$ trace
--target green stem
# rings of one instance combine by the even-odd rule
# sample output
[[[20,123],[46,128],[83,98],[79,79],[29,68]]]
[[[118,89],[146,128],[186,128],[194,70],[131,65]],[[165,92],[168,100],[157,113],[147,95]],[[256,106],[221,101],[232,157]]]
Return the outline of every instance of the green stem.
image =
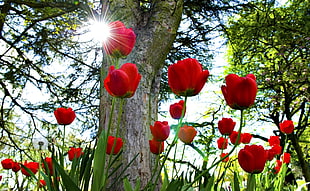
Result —
[[[172,147],[176,145],[178,139],[178,135],[180,128],[181,127],[185,112],[187,100],[187,96],[185,96],[184,104],[183,107],[182,111],[182,115],[179,121],[177,128],[176,133],[172,142],[166,153],[164,158],[159,169],[159,173],[158,171],[155,181],[154,185],[155,184],[156,186],[156,183],[159,179],[161,173],[160,173],[163,168],[164,165],[168,157],[168,156],[172,149]],[[152,177],[150,181],[152,181],[153,177]],[[155,190],[155,187],[154,188]]]
[[[109,169],[112,160],[112,156],[116,145],[118,134],[119,136],[120,125],[123,111],[123,107],[124,99],[120,99],[120,103],[119,107],[118,116],[117,122],[116,133],[112,148],[111,153],[109,157],[108,167]]]
[[[112,99],[112,103],[110,112],[108,125],[107,129],[107,133],[104,134],[105,137],[104,138],[105,143],[104,143],[103,147],[103,151],[102,155],[103,155],[102,159],[103,161],[103,165],[104,169],[102,169],[103,172],[101,173],[107,175],[108,173],[108,169],[106,167],[106,152],[108,136],[109,136],[111,130],[111,126],[113,118],[113,116],[115,105],[115,99],[117,98],[113,97]],[[104,176],[103,184],[104,188],[106,186],[107,176]],[[102,132],[101,133],[98,137],[100,138],[98,139],[100,139]]]
[[[41,170],[42,156],[41,148],[40,147],[39,154],[39,165],[38,174],[37,187],[37,191],[39,191],[40,181],[40,177],[41,171],[40,173]]]
[[[243,110],[239,110],[241,111],[240,126],[238,132],[237,140],[236,141],[232,149],[225,157],[221,158],[210,166],[210,167],[204,170],[203,172],[196,176],[194,180],[190,183],[189,183],[185,189],[186,190],[188,189],[205,174],[209,172],[210,170],[211,169],[217,165],[224,160],[224,159],[232,154],[238,145],[238,141],[239,142],[242,129],[243,125]]]
[[[115,106],[115,102],[116,98],[114,96],[112,99],[111,112],[110,110],[109,120],[106,136],[107,138],[109,135],[111,130],[111,126],[113,119],[113,115]]]
[[[183,146],[181,158],[180,160],[182,161],[184,157],[185,149],[185,145],[186,147],[185,143]],[[179,165],[179,169],[177,171],[176,169],[176,174],[178,174],[179,173],[181,169],[181,165]]]
[[[203,159],[205,159],[205,155],[199,148],[192,144],[187,144],[192,148],[193,148],[196,152],[200,154]]]
[[[247,187],[246,191],[255,191],[256,182],[255,175],[256,174],[251,174],[253,173],[249,174],[247,182]]]
[[[62,167],[64,167],[64,160],[65,146],[65,139],[66,133],[65,128],[66,130],[66,125],[63,125],[63,131],[62,144],[62,148],[61,146],[62,151],[62,155],[61,160],[62,158],[61,163]]]
[[[173,162],[172,175],[171,177],[173,178],[174,171],[176,168],[176,164],[175,163],[176,159],[177,147],[177,143],[175,146],[174,155]]]
[[[155,165],[155,166],[152,172],[151,180],[149,181],[147,187],[146,185],[146,189],[149,185],[149,182],[150,184],[152,180],[157,171],[159,164],[160,158],[160,154],[158,154],[156,158]],[[155,190],[155,185],[157,184],[155,184],[152,186],[150,187],[154,187]],[[161,149],[161,143],[159,149],[160,151]]]

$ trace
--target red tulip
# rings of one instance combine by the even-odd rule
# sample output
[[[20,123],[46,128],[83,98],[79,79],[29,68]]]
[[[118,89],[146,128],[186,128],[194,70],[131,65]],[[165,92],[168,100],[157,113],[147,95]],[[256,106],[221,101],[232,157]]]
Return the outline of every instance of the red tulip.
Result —
[[[278,166],[278,165],[274,167],[274,174],[278,174],[281,168],[281,166]]]
[[[126,28],[126,26],[120,21],[116,21],[108,24],[110,34],[104,42],[103,40],[103,47],[105,51],[107,54],[117,58],[121,58],[126,56],[130,54],[135,44],[136,40],[136,36],[132,28]]]
[[[278,136],[270,136],[270,138],[268,140],[269,145],[271,146],[276,145],[280,145],[280,137]]]
[[[185,101],[181,100],[178,102],[170,105],[169,111],[172,118],[175,119],[180,119],[182,116],[182,111],[184,106],[184,102]],[[184,111],[184,116],[185,114],[185,109]]]
[[[239,151],[238,156],[238,161],[240,165],[243,170],[249,173],[259,173],[263,171],[267,158],[265,150],[263,147],[264,146],[256,145],[245,145],[245,147]]]
[[[1,161],[1,162],[3,169],[12,169],[12,168],[14,161],[11,159],[5,159]]]
[[[72,160],[73,162],[74,158],[78,158],[85,153],[82,152],[82,148],[77,148],[71,147],[69,151],[68,152],[68,157],[71,162]]]
[[[220,157],[224,163],[225,162],[228,162],[229,161],[229,157],[224,158],[226,159],[222,159],[223,158],[227,155],[228,155],[228,153],[222,153],[221,152]]]
[[[40,180],[39,181],[39,188],[43,188],[42,187],[46,186],[46,181],[42,179]]]
[[[236,124],[236,122],[235,122],[230,118],[222,118],[218,123],[218,128],[221,134],[224,135],[230,135],[233,131]]]
[[[232,108],[235,109],[241,109],[239,110],[245,109],[249,107],[254,104],[255,98],[256,98],[257,90],[256,78],[253,74],[249,74],[244,77],[239,77],[238,75],[234,74],[230,74],[225,77],[226,83],[226,87],[225,85],[221,87],[221,89],[227,104]]]
[[[122,139],[118,137],[119,138],[115,138],[114,136],[109,136],[107,141],[107,145],[106,152],[107,154],[111,154],[112,152],[112,148],[113,150],[113,155],[115,155],[119,153],[123,145],[123,141]],[[114,144],[114,149],[113,147]]]
[[[293,121],[289,120],[287,120],[283,121],[283,122],[279,124],[280,128],[280,131],[283,133],[287,134],[291,134],[294,130],[294,126]]]
[[[197,133],[196,129],[194,127],[185,125],[181,127],[179,131],[178,136],[181,141],[186,144],[190,144],[193,140]]]
[[[21,169],[21,167],[19,163],[17,162],[13,162],[12,165],[12,171],[17,172]]]
[[[227,148],[228,144],[228,139],[221,137],[217,140],[218,148],[222,150],[223,150]]]
[[[129,98],[133,96],[137,88],[141,78],[141,76],[138,72],[138,70],[135,64],[130,63],[126,63],[122,65],[120,69],[115,69],[114,65],[110,67],[109,72],[107,76],[104,81],[104,87],[105,87],[109,94],[115,97],[125,98]]]
[[[275,151],[271,149],[270,149],[266,150],[267,161],[268,160],[269,161],[273,160],[276,155],[277,155]]]
[[[171,89],[176,95],[183,96],[194,96],[198,94],[201,90],[206,82],[209,75],[209,71],[207,70],[203,70],[201,65],[196,59],[188,58],[183,60],[182,60],[168,67],[168,83]]]
[[[61,125],[67,125],[71,124],[74,120],[76,116],[75,112],[71,109],[73,108],[61,108],[63,107],[56,109],[54,112],[54,114],[58,124]]]
[[[154,139],[150,140],[149,139],[150,151],[154,154],[161,154],[164,150],[164,142],[162,141],[158,141]]]
[[[39,163],[37,162],[29,162],[25,161],[23,165],[27,168],[34,174],[36,174],[38,172],[39,168]],[[22,165],[21,171],[22,173],[23,174],[27,176],[31,176]]]
[[[236,143],[238,136],[238,132],[236,131],[234,131],[230,134],[229,139],[230,137],[230,141],[232,144],[236,144]],[[239,140],[237,144],[240,144],[241,142],[241,133],[240,136]]]
[[[282,147],[279,145],[273,145],[271,148],[272,151],[277,155],[278,155],[282,153]]]
[[[285,153],[287,152],[283,153],[282,157],[282,161],[287,164],[291,163],[290,162],[291,157],[290,153]]]
[[[45,169],[46,174],[48,172],[49,172],[50,175],[53,175],[54,170],[53,169],[53,162],[51,157],[46,157],[44,161],[45,161],[45,163],[42,163],[42,168]],[[47,170],[48,167],[48,171]],[[46,163],[46,166],[45,164]]]
[[[154,126],[150,125],[150,129],[154,139],[158,141],[164,141],[169,137],[170,131],[170,126],[169,126],[167,121],[159,122],[161,121],[156,121],[154,124]]]
[[[276,160],[276,166],[274,168],[274,172],[275,174],[279,173],[280,170],[282,166],[282,162],[280,160]]]
[[[250,143],[251,139],[252,139],[252,135],[249,133],[242,133],[241,136],[241,141],[243,144],[247,144]]]

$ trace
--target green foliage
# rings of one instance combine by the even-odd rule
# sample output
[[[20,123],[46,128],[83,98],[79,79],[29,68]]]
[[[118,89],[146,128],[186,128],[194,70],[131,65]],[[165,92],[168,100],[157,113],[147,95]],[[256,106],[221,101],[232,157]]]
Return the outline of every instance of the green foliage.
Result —
[[[1,115],[1,145],[8,145],[7,150],[18,150],[23,151],[27,155],[27,144],[22,147],[23,143],[29,143],[35,136],[47,130],[49,135],[58,135],[59,133],[55,126],[50,124],[49,117],[52,113],[54,109],[60,106],[68,106],[74,108],[75,111],[80,113],[81,121],[78,126],[79,132],[96,127],[98,119],[92,116],[98,116],[98,92],[99,69],[97,57],[86,55],[93,50],[94,43],[86,42],[80,42],[79,38],[85,31],[81,31],[81,25],[86,23],[89,18],[93,17],[87,1],[58,1],[47,0],[43,1],[25,1],[3,2],[0,7],[1,17],[0,32],[0,41],[1,45],[0,58],[0,77]],[[91,65],[86,63],[89,59],[93,59]],[[45,137],[51,141],[53,137]],[[79,140],[69,140],[75,142]],[[87,45],[89,49],[85,49]]]
[[[310,106],[309,101],[310,94],[309,89],[310,80],[309,75],[310,46],[309,42],[310,26],[308,21],[310,18],[308,12],[310,5],[309,1],[290,1],[285,5],[280,7],[275,4],[275,1],[258,1],[253,3],[251,8],[243,9],[240,13],[229,19],[226,36],[229,40],[228,60],[230,65],[227,69],[226,73],[235,73],[243,76],[249,73],[255,74],[258,84],[259,92],[254,110],[252,117],[260,121],[269,122],[273,123],[275,127],[279,127],[279,123],[286,119],[295,121],[295,135],[288,138],[292,140],[292,147],[288,147],[295,150],[303,170],[305,178],[310,180],[309,168],[308,167],[309,161],[301,150],[298,140],[302,134],[308,131],[310,122],[309,117]],[[275,133],[281,136],[283,146],[284,135],[277,130]]]
[[[310,58],[310,53],[308,41],[309,35],[309,25],[306,21],[310,19],[307,13],[307,4],[300,5],[294,4],[288,7],[280,7],[272,8],[272,3],[258,3],[254,5],[254,9],[246,9],[240,14],[239,18],[231,18],[227,34],[229,41],[230,52],[229,53],[229,61],[231,65],[228,71],[244,75],[248,73],[253,73],[256,75],[261,94],[258,98],[257,104],[259,108],[269,108],[271,114],[281,111],[286,113],[288,120],[302,108],[298,107],[293,107],[309,101],[309,78],[307,77],[309,73],[309,66],[307,62]],[[298,8],[298,13],[296,13],[296,5]]]

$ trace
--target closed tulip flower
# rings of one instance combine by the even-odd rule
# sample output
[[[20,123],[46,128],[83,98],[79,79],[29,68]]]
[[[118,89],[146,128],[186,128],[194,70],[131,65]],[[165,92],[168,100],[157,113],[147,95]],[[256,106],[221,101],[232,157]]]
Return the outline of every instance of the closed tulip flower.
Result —
[[[272,146],[276,145],[280,145],[280,137],[278,136],[270,136],[270,138],[268,140],[269,145]]]
[[[132,28],[126,28],[126,26],[120,21],[116,21],[108,24],[109,30],[109,35],[105,41],[103,41],[103,47],[106,53],[107,54],[113,57],[117,58],[121,58],[126,56],[130,54],[135,44],[136,40],[136,36]]]
[[[218,128],[221,134],[224,135],[230,135],[233,131],[236,124],[236,122],[235,122],[230,118],[222,118],[218,123]]]
[[[135,64],[129,63],[125,63],[119,68],[121,69],[115,69],[114,65],[110,67],[109,72],[107,76],[104,81],[104,86],[110,95],[114,96],[115,97],[125,98],[129,98],[133,96],[137,88],[141,78],[141,76],[138,72],[138,70]]]
[[[193,140],[197,133],[196,129],[194,127],[185,125],[181,127],[179,131],[178,136],[181,141],[186,144],[190,144]]]
[[[241,110],[249,107],[254,104],[257,92],[257,87],[255,75],[251,74],[246,75],[246,77],[239,77],[238,75],[234,74],[228,74],[225,79],[226,83],[226,87],[225,85],[221,87],[222,92],[227,104],[232,108]]]
[[[1,162],[3,169],[12,169],[12,168],[14,161],[11,159],[5,159],[1,161]]]
[[[270,161],[274,159],[274,157],[278,154],[274,151],[275,150],[270,149],[266,150],[266,152],[267,160]]]
[[[241,141],[243,144],[247,144],[250,143],[251,139],[252,139],[252,135],[249,133],[242,133],[241,136]]]
[[[223,150],[227,148],[228,144],[228,139],[221,137],[217,140],[218,148],[222,150]]]
[[[184,101],[182,100],[181,100],[178,102],[170,105],[169,111],[172,118],[175,119],[180,119],[182,117],[182,113],[184,105]],[[186,112],[184,109],[184,114],[185,116],[185,112]]]
[[[287,152],[283,153],[282,157],[282,161],[287,164],[291,163],[290,162],[291,157],[290,153],[285,153]]]
[[[282,153],[282,147],[279,145],[273,145],[271,148],[271,150],[276,154],[274,155],[278,155]]]
[[[276,166],[274,168],[274,174],[278,174],[282,166],[282,162],[280,160],[276,160]]]
[[[150,150],[153,154],[157,154],[157,155],[162,153],[164,150],[164,142],[162,141],[158,141],[154,139],[150,140],[149,139]]]
[[[167,121],[159,122],[161,121],[156,121],[154,124],[154,126],[150,125],[150,129],[154,139],[158,141],[164,141],[169,137],[170,131],[170,126],[169,126]]]
[[[20,164],[17,162],[13,162],[12,165],[12,171],[14,172],[18,172],[21,168]]]
[[[34,174],[36,174],[38,172],[39,168],[39,163],[37,162],[29,162],[25,161],[23,165],[27,168]],[[26,170],[23,166],[21,169],[22,174],[24,174],[26,176],[31,176]]]
[[[42,187],[46,186],[46,181],[42,179],[40,180],[39,181],[39,188],[43,188]]]
[[[232,144],[240,144],[241,142],[241,133],[240,136],[238,143],[236,143],[238,136],[238,132],[236,131],[234,131],[229,135],[230,141]]]
[[[220,157],[222,159],[223,162],[228,162],[229,161],[229,157],[223,158],[228,155],[228,153],[222,153],[220,154]],[[224,158],[224,159],[223,159]]]
[[[54,111],[54,115],[56,119],[58,124],[61,125],[68,125],[72,123],[76,117],[76,115],[74,111],[73,112],[72,108],[66,108],[60,107],[62,108],[59,108]]]
[[[44,160],[43,164],[42,162],[42,168],[45,169],[45,172],[50,175],[53,175],[54,170],[53,169],[53,162],[51,157],[46,157]]]
[[[69,151],[68,152],[68,157],[71,162],[72,160],[73,162],[74,158],[78,158],[85,153],[82,152],[82,148],[77,148],[71,147]]]
[[[122,138],[116,138],[113,136],[109,136],[107,141],[107,145],[106,152],[107,154],[111,154],[111,152],[114,156],[115,155],[119,153],[123,145],[123,141]],[[112,151],[113,148],[113,153]],[[114,149],[113,147],[114,145]]]
[[[279,124],[280,128],[280,131],[283,133],[287,134],[291,134],[294,130],[294,126],[293,121],[289,120],[287,120],[283,121],[283,122]]]
[[[187,58],[187,59],[182,60],[168,67],[168,83],[173,93],[180,96],[194,96],[198,94],[200,92],[207,80],[209,75],[209,71],[207,70],[203,70],[201,64],[195,59],[191,58]]]
[[[244,148],[239,151],[238,156],[238,161],[240,165],[243,170],[249,173],[253,173],[254,174],[262,172],[265,166],[266,161],[267,159],[266,152],[263,146],[259,145],[246,145]]]

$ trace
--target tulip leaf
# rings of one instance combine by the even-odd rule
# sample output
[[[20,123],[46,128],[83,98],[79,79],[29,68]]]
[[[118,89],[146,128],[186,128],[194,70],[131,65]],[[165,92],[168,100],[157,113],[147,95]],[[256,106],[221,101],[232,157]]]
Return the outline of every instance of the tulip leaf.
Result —
[[[106,163],[106,149],[107,137],[105,131],[102,131],[100,136],[95,150],[94,156],[93,173],[94,171],[93,178],[92,186],[91,190],[94,191],[98,191],[104,188],[106,183],[106,178],[107,178],[105,170]]]
[[[209,191],[214,190],[213,185],[214,187],[214,173],[209,179],[208,177],[208,182],[206,186],[206,189],[204,190]]]
[[[181,189],[183,185],[183,181],[179,179],[174,179],[176,180],[172,180],[169,184],[166,190],[167,191],[177,191],[181,190]]]
[[[71,178],[65,171],[57,162],[54,158],[53,160],[53,164],[60,174],[63,181],[64,187],[65,185],[66,190],[75,191],[82,191],[79,188]]]
[[[161,189],[159,190],[162,191],[166,190],[167,187],[169,183],[169,181],[168,176],[169,178],[168,173],[166,167],[164,166],[163,170],[164,168],[164,175]]]
[[[139,153],[135,155],[135,156],[123,170],[122,168],[122,171],[118,176],[114,178],[114,182],[110,185],[112,186],[117,183],[118,179],[120,179],[123,174],[125,173],[128,168],[134,161],[137,157],[138,157]],[[120,165],[116,167],[117,169],[123,165],[123,163],[120,163],[122,164],[118,164]],[[111,176],[110,174],[109,178]],[[113,171],[112,173],[114,173]]]
[[[240,191],[239,180],[238,181],[238,176],[236,172],[234,172],[234,180],[233,185],[234,191]]]
[[[92,167],[92,162],[94,155],[94,154],[93,150],[89,147],[90,148],[85,149],[85,151],[83,155],[82,155],[80,167],[80,177],[79,182],[84,182],[83,190],[88,190],[89,185],[91,176],[92,174],[91,165]]]
[[[126,177],[123,181],[124,185],[124,187],[125,191],[134,191],[130,183]]]

